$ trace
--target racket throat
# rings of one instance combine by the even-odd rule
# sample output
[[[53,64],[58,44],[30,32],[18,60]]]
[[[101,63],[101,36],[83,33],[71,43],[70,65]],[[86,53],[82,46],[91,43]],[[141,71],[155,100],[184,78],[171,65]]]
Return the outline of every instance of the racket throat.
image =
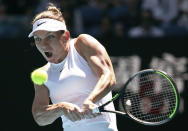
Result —
[[[110,110],[106,111],[104,110],[103,112],[115,113],[119,115],[126,115],[127,113],[119,111],[112,111]]]
[[[127,113],[119,111],[109,110],[105,110],[104,107],[100,107],[99,110],[101,112],[102,112],[115,113],[119,115],[126,115]]]

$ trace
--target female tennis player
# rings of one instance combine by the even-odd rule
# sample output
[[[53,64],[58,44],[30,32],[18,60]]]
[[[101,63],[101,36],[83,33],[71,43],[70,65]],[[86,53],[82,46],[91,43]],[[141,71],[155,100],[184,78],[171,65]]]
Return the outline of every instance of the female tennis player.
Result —
[[[116,80],[111,61],[105,49],[96,39],[91,36],[83,33],[76,38],[71,38],[69,32],[66,27],[65,21],[60,10],[53,5],[51,3],[46,10],[36,15],[32,23],[33,25],[33,29],[29,36],[34,38],[35,44],[39,51],[47,61],[47,64],[42,67],[48,74],[48,81],[43,85],[34,85],[35,91],[35,95],[32,107],[32,113],[35,120],[40,126],[44,126],[53,123],[57,118],[61,117],[62,119],[64,131],[117,131],[116,120],[115,114],[108,113],[96,114],[92,114],[92,109],[104,103],[112,97],[111,93],[112,87],[116,82]],[[105,108],[114,110],[114,105],[112,103]],[[49,103],[51,99],[52,104]]]

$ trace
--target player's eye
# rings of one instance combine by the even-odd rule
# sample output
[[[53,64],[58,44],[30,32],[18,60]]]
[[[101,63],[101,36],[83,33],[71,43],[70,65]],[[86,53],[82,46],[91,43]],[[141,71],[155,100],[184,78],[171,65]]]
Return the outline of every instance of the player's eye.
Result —
[[[48,37],[47,37],[49,40],[55,38],[55,36],[53,35],[48,35]]]
[[[35,42],[40,42],[41,40],[42,39],[38,37],[34,37]]]

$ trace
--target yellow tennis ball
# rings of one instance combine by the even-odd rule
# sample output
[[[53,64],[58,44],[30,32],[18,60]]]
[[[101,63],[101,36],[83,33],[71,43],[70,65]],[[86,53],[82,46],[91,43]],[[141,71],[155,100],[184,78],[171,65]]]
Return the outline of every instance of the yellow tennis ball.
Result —
[[[38,85],[42,85],[47,81],[48,77],[48,76],[47,72],[41,69],[38,69],[34,70],[31,74],[31,78],[33,82],[34,83]]]

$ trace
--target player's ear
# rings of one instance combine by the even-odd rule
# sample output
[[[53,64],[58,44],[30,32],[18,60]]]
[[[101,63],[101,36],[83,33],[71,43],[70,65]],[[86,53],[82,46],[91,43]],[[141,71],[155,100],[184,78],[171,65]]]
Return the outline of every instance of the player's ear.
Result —
[[[64,41],[67,42],[65,41],[69,40],[70,36],[69,30],[68,32],[67,29],[64,33]]]

